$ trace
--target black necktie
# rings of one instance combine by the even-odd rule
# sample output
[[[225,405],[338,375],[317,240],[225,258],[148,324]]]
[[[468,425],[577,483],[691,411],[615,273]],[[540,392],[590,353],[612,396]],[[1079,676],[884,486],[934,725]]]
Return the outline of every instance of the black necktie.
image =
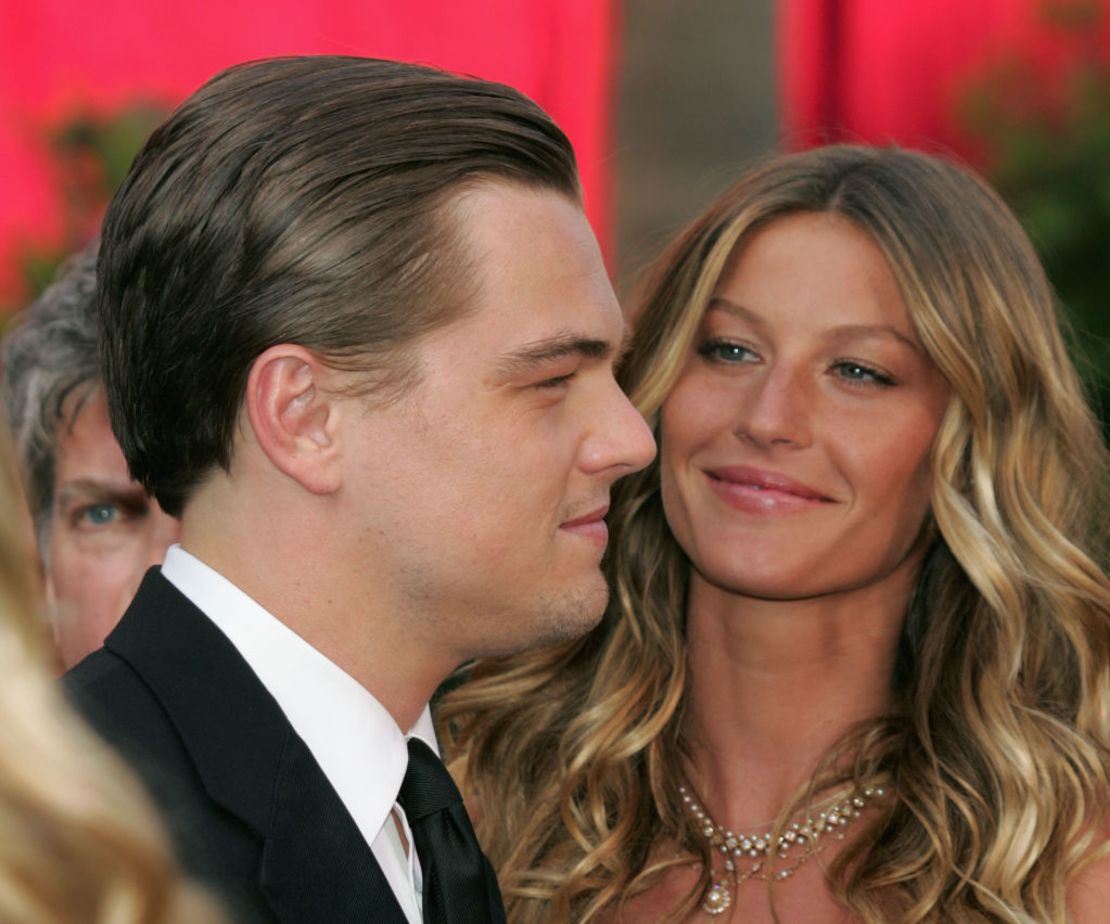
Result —
[[[505,921],[505,914],[492,868],[480,848],[458,790],[442,762],[427,744],[415,737],[408,740],[409,762],[398,798],[408,820],[421,866],[423,881],[423,917],[425,924],[482,924]]]

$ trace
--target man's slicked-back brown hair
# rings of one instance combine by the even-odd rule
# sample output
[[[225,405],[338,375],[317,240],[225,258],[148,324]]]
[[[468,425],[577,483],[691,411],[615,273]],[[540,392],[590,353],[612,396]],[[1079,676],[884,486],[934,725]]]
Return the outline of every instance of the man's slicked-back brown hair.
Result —
[[[98,266],[102,362],[112,424],[132,473],[171,515],[179,516],[192,490],[215,465],[227,468],[247,378],[254,359],[274,344],[297,342],[333,362],[366,373],[370,391],[395,389],[415,374],[405,351],[418,337],[456,317],[467,305],[469,264],[451,204],[473,181],[502,180],[579,198],[574,152],[564,134],[539,107],[510,87],[409,64],[363,58],[330,56],[274,59],[237,66],[221,73],[190,97],[148,140],[107,211]]]

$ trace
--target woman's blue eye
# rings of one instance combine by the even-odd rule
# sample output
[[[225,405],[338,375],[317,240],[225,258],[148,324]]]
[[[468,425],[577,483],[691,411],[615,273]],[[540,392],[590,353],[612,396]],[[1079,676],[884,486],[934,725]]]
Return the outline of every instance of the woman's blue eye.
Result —
[[[877,370],[857,362],[847,361],[842,361],[835,364],[833,368],[842,378],[851,382],[868,383],[873,383],[885,386],[891,386],[895,384],[894,380],[889,376]]]
[[[89,506],[82,511],[82,516],[85,521],[91,525],[96,526],[105,526],[110,524],[116,520],[119,514],[119,510],[115,504],[106,503]]]
[[[710,340],[698,347],[698,353],[710,361],[724,363],[737,363],[750,362],[755,355],[751,350],[744,346],[735,342],[720,340]]]

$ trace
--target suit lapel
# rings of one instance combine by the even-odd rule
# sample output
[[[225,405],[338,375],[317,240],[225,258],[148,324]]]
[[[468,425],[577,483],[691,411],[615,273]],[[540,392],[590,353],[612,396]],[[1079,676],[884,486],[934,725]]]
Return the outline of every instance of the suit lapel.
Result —
[[[386,924],[406,924],[405,917],[377,863],[373,860],[359,831],[330,786],[317,785],[321,772],[300,737],[290,734],[275,792],[273,818],[268,832],[260,875],[261,889],[281,920],[371,921]],[[360,857],[352,869],[352,857]]]
[[[274,700],[232,644],[214,624],[154,568],[146,576],[132,604],[104,645],[129,663],[159,700],[189,753],[211,799],[243,821],[265,843],[259,873],[259,886],[281,921],[302,922],[360,920],[404,924],[404,916],[371,851],[335,791]]]

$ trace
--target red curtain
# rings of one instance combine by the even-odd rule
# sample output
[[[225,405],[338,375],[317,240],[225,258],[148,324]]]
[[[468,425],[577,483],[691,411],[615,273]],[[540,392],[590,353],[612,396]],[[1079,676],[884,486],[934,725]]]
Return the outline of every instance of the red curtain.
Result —
[[[615,29],[613,0],[317,0],[200,0],[192,4],[122,0],[35,0],[0,5],[0,219],[0,295],[17,285],[13,257],[19,245],[52,240],[61,233],[61,207],[46,148],[48,132],[78,111],[112,112],[139,98],[174,105],[216,72],[236,62],[283,54],[336,53],[388,57],[421,62],[511,84],[539,102],[565,130],[577,149],[589,216],[604,245],[610,233],[608,159],[609,102]]]
[[[1049,82],[1077,52],[1076,42],[1090,41],[1110,50],[1110,16],[1104,15],[1097,35],[1076,37],[1046,27],[1046,14],[1080,8],[1084,0],[854,0],[779,0],[778,53],[781,106],[788,147],[803,148],[826,141],[841,140],[932,147],[945,146],[972,158],[976,152],[956,117],[962,93],[990,65],[1014,58],[1025,60]],[[1094,7],[1106,7],[1104,0],[1096,0]]]

